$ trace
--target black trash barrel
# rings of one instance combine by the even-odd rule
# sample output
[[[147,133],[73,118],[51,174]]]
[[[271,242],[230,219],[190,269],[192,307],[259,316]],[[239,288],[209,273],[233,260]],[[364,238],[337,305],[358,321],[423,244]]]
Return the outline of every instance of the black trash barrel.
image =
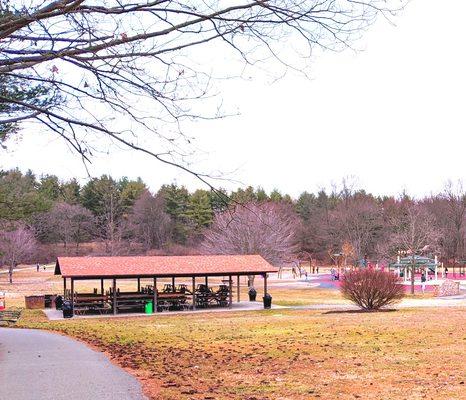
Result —
[[[73,317],[73,309],[71,301],[67,300],[65,301],[64,301],[62,306],[63,314],[63,318],[69,318]]]
[[[248,292],[249,297],[249,301],[256,301],[256,298],[257,292],[254,288],[250,288]]]
[[[269,309],[271,308],[272,300],[272,296],[269,294],[267,294],[263,297],[264,309]]]
[[[62,310],[63,304],[63,297],[59,295],[55,298],[55,308],[58,310]]]

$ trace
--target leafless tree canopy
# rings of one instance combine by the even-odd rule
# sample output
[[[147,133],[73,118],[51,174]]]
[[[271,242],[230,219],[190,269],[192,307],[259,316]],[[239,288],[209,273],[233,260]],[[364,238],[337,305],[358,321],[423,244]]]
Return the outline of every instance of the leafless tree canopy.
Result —
[[[426,251],[435,252],[438,248],[440,233],[437,228],[434,219],[422,205],[414,203],[406,207],[404,213],[392,221],[393,232],[388,243],[391,247],[391,254],[395,254],[399,250],[413,255],[422,253]]]
[[[17,264],[27,261],[29,257],[31,257],[37,249],[37,246],[35,238],[32,232],[24,227],[21,226],[14,230],[10,230],[0,231],[0,252],[2,259],[2,263],[9,266],[9,278],[11,284],[12,280],[13,271]]]
[[[16,106],[0,119],[1,124],[31,120],[36,121],[66,139],[71,146],[86,159],[91,157],[95,137],[104,136],[121,145],[144,151],[164,162],[180,166],[187,151],[185,146],[191,139],[183,134],[183,122],[198,118],[214,118],[219,116],[216,103],[209,114],[205,112],[205,102],[196,102],[214,94],[211,90],[211,78],[225,75],[225,71],[208,61],[209,51],[219,52],[230,58],[237,56],[247,64],[266,63],[272,59],[277,60],[285,67],[304,69],[305,65],[293,61],[307,59],[315,46],[337,50],[348,46],[380,14],[389,15],[405,2],[381,0],[301,0],[181,1],[164,0],[127,2],[114,0],[101,1],[69,0],[54,1],[2,0],[0,14],[0,76],[3,82],[14,80],[17,86],[35,86],[60,97],[58,102],[30,102],[0,90],[0,100]],[[147,132],[151,141],[157,139],[158,149],[150,150],[140,139]],[[290,58],[290,48],[294,48],[300,57]],[[292,46],[283,46],[283,40],[292,40]]]
[[[268,203],[258,204],[251,203],[244,206],[238,206],[234,209],[216,214],[212,226],[206,231],[202,249],[210,254],[259,254],[273,264],[278,265],[286,261],[291,260],[297,251],[296,234],[296,228],[299,227],[299,221],[289,204]]]
[[[173,223],[170,217],[165,211],[165,202],[161,193],[154,196],[148,191],[145,191],[135,203],[133,207],[132,212],[129,218],[129,227],[136,239],[143,244],[146,250],[156,248],[160,248],[169,242],[173,228]]]
[[[79,246],[84,240],[89,239],[95,230],[95,219],[90,211],[80,205],[73,205],[63,202],[57,202],[50,211],[42,214],[38,217],[35,226],[37,234],[45,241],[54,243],[59,242],[63,243],[65,250],[68,250],[68,245],[74,243],[77,251]]]

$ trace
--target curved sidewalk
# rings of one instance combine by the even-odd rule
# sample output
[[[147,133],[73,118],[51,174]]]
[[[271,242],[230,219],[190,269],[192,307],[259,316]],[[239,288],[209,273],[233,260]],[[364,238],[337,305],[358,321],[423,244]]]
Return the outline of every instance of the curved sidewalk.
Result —
[[[103,400],[112,399],[141,400],[146,399],[137,380],[123,370],[114,365],[103,355],[74,340],[60,335],[37,330],[0,328],[0,399],[17,400],[59,400],[63,399],[72,400],[84,400],[88,399]]]

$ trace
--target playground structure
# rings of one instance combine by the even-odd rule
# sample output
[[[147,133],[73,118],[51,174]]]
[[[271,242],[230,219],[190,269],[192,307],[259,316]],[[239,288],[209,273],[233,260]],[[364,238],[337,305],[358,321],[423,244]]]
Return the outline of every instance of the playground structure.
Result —
[[[393,271],[401,278],[405,281],[410,281],[413,271],[415,276],[425,271],[427,280],[433,280],[437,281],[439,276],[439,267],[441,266],[436,255],[432,260],[432,258],[416,255],[413,256],[403,257],[398,256],[397,262],[389,264],[388,267],[389,271]],[[444,274],[444,270],[442,270],[442,275]],[[414,272],[413,269],[413,262],[414,264]]]

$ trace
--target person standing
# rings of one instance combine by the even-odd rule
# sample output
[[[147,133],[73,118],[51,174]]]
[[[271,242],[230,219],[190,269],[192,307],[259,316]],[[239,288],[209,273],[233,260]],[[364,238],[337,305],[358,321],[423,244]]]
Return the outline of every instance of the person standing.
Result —
[[[426,288],[426,270],[424,269],[421,274],[421,285],[422,293],[424,293]]]
[[[445,277],[447,280],[448,276],[448,268],[446,265],[444,268]]]
[[[39,271],[40,266],[38,262],[36,265],[36,272],[40,272]]]

